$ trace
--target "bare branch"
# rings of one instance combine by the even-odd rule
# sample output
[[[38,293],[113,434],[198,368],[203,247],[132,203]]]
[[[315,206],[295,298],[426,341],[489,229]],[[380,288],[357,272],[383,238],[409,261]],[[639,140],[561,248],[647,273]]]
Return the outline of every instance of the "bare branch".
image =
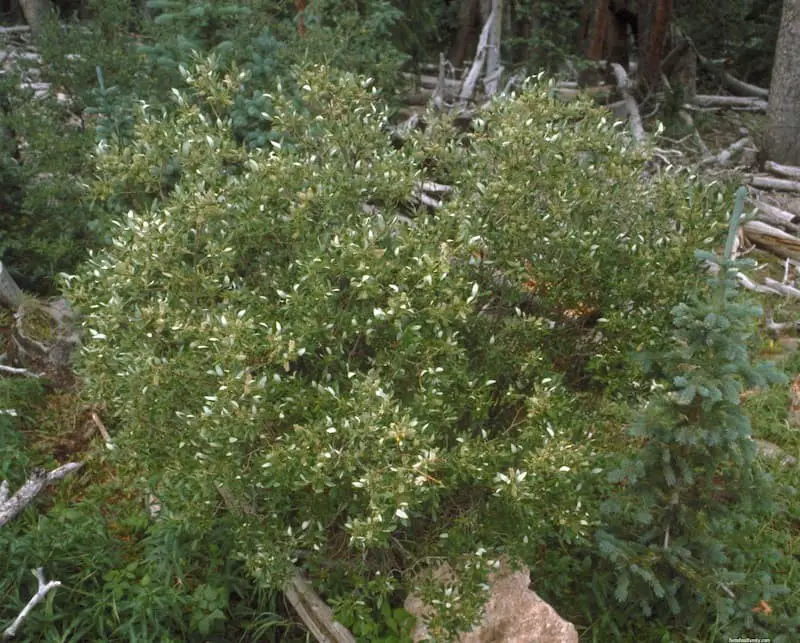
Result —
[[[612,68],[614,72],[618,87],[624,99],[628,114],[632,133],[635,140],[639,143],[646,143],[646,137],[637,103],[630,92],[630,85],[628,77],[622,65],[616,63],[612,63]]]
[[[38,590],[31,598],[13,622],[3,633],[3,641],[9,640],[15,637],[18,629],[29,614],[47,595],[53,589],[61,586],[61,581],[52,581],[46,582],[44,576],[43,568],[40,567],[33,572],[37,579],[38,583]]]
[[[7,497],[0,505],[0,527],[4,526],[14,518],[49,484],[64,477],[70,473],[81,468],[84,463],[69,463],[61,466],[48,473],[43,467],[35,469],[28,480],[9,498]],[[8,496],[8,484],[5,482],[2,495]]]
[[[40,378],[45,374],[39,373],[40,374],[35,373],[23,368],[19,368],[3,365],[0,364],[0,373],[6,373],[12,375],[18,375],[31,378]]]

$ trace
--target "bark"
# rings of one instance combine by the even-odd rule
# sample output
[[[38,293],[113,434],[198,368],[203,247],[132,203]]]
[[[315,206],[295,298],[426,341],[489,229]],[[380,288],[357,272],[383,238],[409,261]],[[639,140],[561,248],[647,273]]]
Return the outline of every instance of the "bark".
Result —
[[[34,37],[39,35],[44,21],[49,13],[53,10],[53,6],[49,0],[18,0],[25,18],[31,28]]]
[[[607,0],[586,0],[582,13],[583,17],[583,24],[581,32],[581,49],[589,60],[602,60],[605,54],[606,39],[610,14]]]
[[[297,29],[299,37],[304,37],[306,34],[306,29],[304,23],[304,13],[306,9],[307,4],[307,0],[295,0],[295,7],[297,15]]]
[[[800,64],[800,0],[784,0],[780,27],[771,79],[767,117],[764,139],[764,157],[779,163],[790,165],[800,165]]]
[[[641,88],[644,92],[656,90],[662,85],[661,63],[665,53],[665,47],[672,18],[673,0],[639,0],[638,6],[639,58],[639,81]]]
[[[450,53],[449,58],[450,62],[456,67],[460,67],[463,63],[470,48],[470,45],[477,32],[477,25],[479,14],[479,0],[461,0],[461,4],[459,10],[459,26],[456,40]]]

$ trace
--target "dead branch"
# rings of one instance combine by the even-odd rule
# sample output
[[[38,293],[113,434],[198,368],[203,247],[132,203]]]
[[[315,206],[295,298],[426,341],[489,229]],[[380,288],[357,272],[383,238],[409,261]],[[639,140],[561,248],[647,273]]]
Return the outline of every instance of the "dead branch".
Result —
[[[776,163],[772,161],[766,161],[765,165],[765,169],[773,174],[795,180],[800,180],[800,167],[794,166],[789,166]]]
[[[495,17],[491,28],[486,59],[486,68],[484,80],[484,86],[487,98],[497,93],[500,78],[502,74],[503,68],[500,62],[502,28],[504,11],[503,4],[503,0],[492,0],[492,8],[491,12]]]
[[[738,140],[715,156],[705,158],[701,161],[701,165],[716,164],[723,166],[728,165],[734,156],[752,142],[749,135]]]
[[[99,416],[96,411],[91,411],[90,417],[100,433],[104,441],[106,446],[109,450],[113,450],[115,446],[107,429],[101,420]]]
[[[698,94],[693,97],[692,104],[703,107],[734,107],[766,110],[768,102],[760,98],[733,96],[711,95]]]
[[[315,639],[322,643],[356,643],[356,639],[349,630],[333,619],[333,611],[319,596],[305,579],[300,572],[296,571],[294,576],[288,583],[284,591],[287,598]]]
[[[624,68],[619,63],[612,63],[612,67],[617,83],[620,92],[623,97],[627,110],[631,129],[634,139],[641,144],[646,142],[646,135],[643,127],[640,113],[637,104],[630,91],[630,83]]]
[[[747,238],[756,245],[769,251],[778,256],[797,260],[800,259],[800,238],[794,236],[775,227],[761,221],[750,221],[743,224],[742,228]]]
[[[797,288],[788,284],[783,283],[769,277],[765,277],[764,280],[765,285],[774,289],[784,295],[796,298],[800,298],[800,289]]]
[[[475,58],[463,83],[459,97],[460,103],[465,104],[474,97],[475,88],[487,55],[490,35],[492,33],[494,22],[497,18],[494,6],[482,29],[477,47]]]
[[[15,637],[18,629],[29,614],[47,595],[51,590],[61,586],[61,581],[52,581],[46,582],[44,576],[43,568],[40,567],[33,571],[38,581],[38,588],[36,594],[34,594],[10,626],[3,631],[3,641],[9,640]]]
[[[752,176],[749,181],[750,185],[757,188],[769,189],[783,191],[800,192],[800,182],[785,179],[781,179],[765,176]]]
[[[14,518],[49,484],[64,477],[70,473],[83,467],[84,463],[69,463],[61,466],[48,473],[43,467],[35,469],[28,480],[10,498],[8,497],[9,489],[7,481],[4,481],[0,487],[0,527],[4,526]]]
[[[30,26],[26,25],[17,25],[19,26],[0,27],[0,34],[25,33],[30,32]]]
[[[41,373],[34,373],[26,369],[7,366],[5,365],[0,365],[0,373],[6,373],[12,375],[17,375],[32,378],[40,378],[45,374]]]
[[[728,90],[740,96],[760,98],[767,99],[769,95],[768,89],[763,88],[741,81],[719,67],[708,59],[698,53],[698,60],[702,67],[714,73]]]
[[[758,218],[763,221],[770,224],[782,226],[793,232],[800,232],[800,226],[797,222],[798,216],[765,202],[751,199],[748,202],[751,207],[757,208],[758,212]]]

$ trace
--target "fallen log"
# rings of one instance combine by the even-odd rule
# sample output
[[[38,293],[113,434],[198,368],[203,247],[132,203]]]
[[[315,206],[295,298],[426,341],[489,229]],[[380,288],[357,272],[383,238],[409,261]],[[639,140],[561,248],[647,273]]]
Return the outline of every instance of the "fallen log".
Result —
[[[744,233],[749,240],[756,245],[780,257],[800,260],[800,238],[794,236],[775,227],[761,221],[748,221],[742,227]]]
[[[698,60],[702,67],[714,73],[728,90],[740,96],[768,99],[770,90],[747,83],[736,78],[729,73],[723,70],[708,59],[698,53]]]
[[[786,179],[781,179],[765,176],[752,176],[748,182],[754,187],[759,188],[793,192],[800,192],[800,181],[794,181]]]
[[[763,221],[770,224],[782,226],[794,232],[800,232],[800,224],[798,224],[798,217],[790,212],[786,211],[767,203],[757,200],[751,200],[747,201],[751,207],[755,207],[758,212],[758,218]]]
[[[711,95],[696,94],[692,99],[692,104],[703,107],[733,107],[766,110],[768,102],[760,98],[750,97]]]
[[[356,643],[356,639],[349,630],[335,620],[331,609],[316,593],[300,572],[296,571],[294,576],[285,587],[284,592],[286,597],[316,640],[321,643]]]
[[[779,164],[772,161],[766,161],[765,165],[765,169],[770,172],[779,176],[795,180],[800,180],[800,167]]]
[[[646,142],[646,135],[643,127],[640,113],[637,104],[630,91],[630,83],[627,74],[621,64],[613,62],[612,67],[617,83],[617,85],[625,103],[628,114],[631,129],[634,139],[641,144]]]

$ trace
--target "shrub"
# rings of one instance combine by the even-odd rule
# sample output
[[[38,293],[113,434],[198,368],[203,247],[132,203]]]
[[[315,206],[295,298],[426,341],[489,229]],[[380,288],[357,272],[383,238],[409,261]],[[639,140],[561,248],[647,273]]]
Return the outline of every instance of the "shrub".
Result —
[[[204,62],[185,77],[190,92],[176,92],[177,110],[170,116],[143,109],[131,146],[110,146],[99,155],[96,194],[108,200],[124,190],[135,207],[118,221],[113,247],[91,259],[78,276],[66,276],[72,300],[84,312],[87,335],[80,366],[89,396],[109,402],[124,471],[159,496],[174,517],[193,525],[225,520],[237,556],[262,587],[279,591],[292,565],[302,565],[349,622],[379,619],[384,600],[396,607],[399,593],[414,582],[412,570],[446,556],[460,572],[464,587],[435,589],[441,599],[440,633],[471,623],[482,600],[480,585],[501,549],[529,559],[547,538],[588,539],[598,514],[587,492],[600,483],[589,418],[569,385],[574,353],[584,353],[592,380],[601,385],[616,371],[635,374],[627,354],[641,343],[654,343],[666,321],[662,308],[696,285],[687,250],[678,237],[703,246],[713,240],[718,201],[712,190],[701,191],[689,177],[668,175],[641,183],[645,157],[630,151],[630,140],[597,109],[554,101],[545,83],[533,84],[517,99],[502,99],[475,118],[474,131],[459,138],[451,123],[434,120],[397,150],[386,133],[388,113],[370,81],[321,67],[298,73],[299,99],[274,93],[272,120],[281,137],[263,149],[240,146],[229,121],[237,80]],[[457,196],[436,213],[415,212],[409,202],[416,182],[447,179]],[[623,380],[616,391],[633,396],[638,388]]]

